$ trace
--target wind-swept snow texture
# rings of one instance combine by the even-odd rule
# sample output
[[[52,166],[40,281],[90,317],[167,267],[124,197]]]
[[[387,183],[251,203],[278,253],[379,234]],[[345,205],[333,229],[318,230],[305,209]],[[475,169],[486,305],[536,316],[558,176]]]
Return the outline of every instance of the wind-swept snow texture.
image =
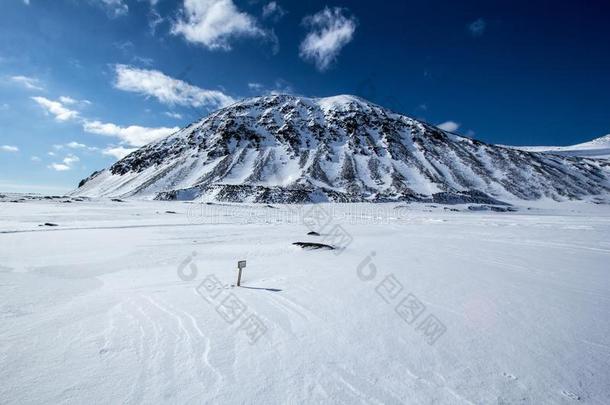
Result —
[[[232,404],[610,404],[610,205],[567,202],[511,213],[453,211],[418,203],[396,208],[396,204],[321,204],[301,206],[198,205],[181,202],[143,201],[50,201],[0,202],[0,382],[1,404],[156,404],[165,403]],[[340,250],[305,250],[291,244],[296,241],[331,243]],[[230,288],[236,282],[238,260],[248,260],[242,278],[243,288]],[[250,333],[256,319],[265,330],[260,336]],[[329,239],[340,226],[346,237]],[[244,311],[236,318],[227,305]],[[313,215],[310,210],[323,209],[329,215]],[[314,220],[301,223],[299,212]],[[439,330],[427,327],[438,320]],[[47,221],[58,226],[39,227]],[[321,235],[306,235],[312,228]]]
[[[447,133],[426,123],[400,115],[354,96],[339,96],[320,99],[281,95],[249,99],[226,107],[164,139],[143,147],[104,170],[84,180],[74,195],[97,197],[132,197],[186,200],[200,198],[211,201],[254,202],[344,202],[375,201],[494,202],[498,200],[551,198],[556,200],[577,199],[592,195],[607,194],[610,188],[608,163],[588,159],[533,153],[492,145]]]

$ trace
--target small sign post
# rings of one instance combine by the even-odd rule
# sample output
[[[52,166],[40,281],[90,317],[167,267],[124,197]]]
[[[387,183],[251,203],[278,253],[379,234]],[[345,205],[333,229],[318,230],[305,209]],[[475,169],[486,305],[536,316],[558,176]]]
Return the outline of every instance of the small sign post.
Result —
[[[245,260],[242,260],[238,261],[238,273],[237,286],[240,286],[241,281],[242,269],[246,267],[246,262]]]

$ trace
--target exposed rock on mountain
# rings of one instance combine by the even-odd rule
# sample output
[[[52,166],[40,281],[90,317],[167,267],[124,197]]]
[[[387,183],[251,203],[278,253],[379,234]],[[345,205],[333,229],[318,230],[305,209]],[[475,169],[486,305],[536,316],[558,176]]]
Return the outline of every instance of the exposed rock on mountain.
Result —
[[[606,193],[610,190],[610,169],[600,161],[530,152],[492,145],[445,132],[431,125],[393,112],[354,96],[341,96],[314,99],[285,95],[275,95],[245,100],[219,110],[163,139],[140,148],[108,168],[82,181],[75,194],[88,196],[137,197],[192,200],[201,197],[207,200],[243,202],[394,201],[419,201],[484,203],[497,204],[498,200],[547,198],[570,199]]]

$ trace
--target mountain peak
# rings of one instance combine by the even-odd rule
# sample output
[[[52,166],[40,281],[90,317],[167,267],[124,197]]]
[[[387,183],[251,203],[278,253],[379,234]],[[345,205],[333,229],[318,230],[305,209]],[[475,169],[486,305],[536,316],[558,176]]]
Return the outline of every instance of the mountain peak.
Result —
[[[273,105],[277,105],[283,103],[290,103],[294,104],[298,103],[308,105],[318,105],[324,110],[344,110],[349,107],[355,107],[373,108],[371,107],[383,108],[375,104],[358,96],[346,94],[326,97],[308,97],[290,94],[279,93],[252,97],[241,100],[226,108],[230,108],[234,106]]]

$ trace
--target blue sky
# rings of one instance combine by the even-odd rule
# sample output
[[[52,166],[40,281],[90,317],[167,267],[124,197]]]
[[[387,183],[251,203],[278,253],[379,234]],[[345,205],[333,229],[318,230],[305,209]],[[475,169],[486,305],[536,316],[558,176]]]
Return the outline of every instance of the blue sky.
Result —
[[[165,135],[236,99],[274,92],[285,92],[313,96],[355,94],[400,112],[488,142],[519,145],[569,145],[610,133],[610,4],[606,1],[502,1],[406,0],[398,2],[343,1],[326,2],[276,0],[3,0],[0,16],[0,191],[66,192],[93,171],[109,166],[120,156],[149,141]]]

